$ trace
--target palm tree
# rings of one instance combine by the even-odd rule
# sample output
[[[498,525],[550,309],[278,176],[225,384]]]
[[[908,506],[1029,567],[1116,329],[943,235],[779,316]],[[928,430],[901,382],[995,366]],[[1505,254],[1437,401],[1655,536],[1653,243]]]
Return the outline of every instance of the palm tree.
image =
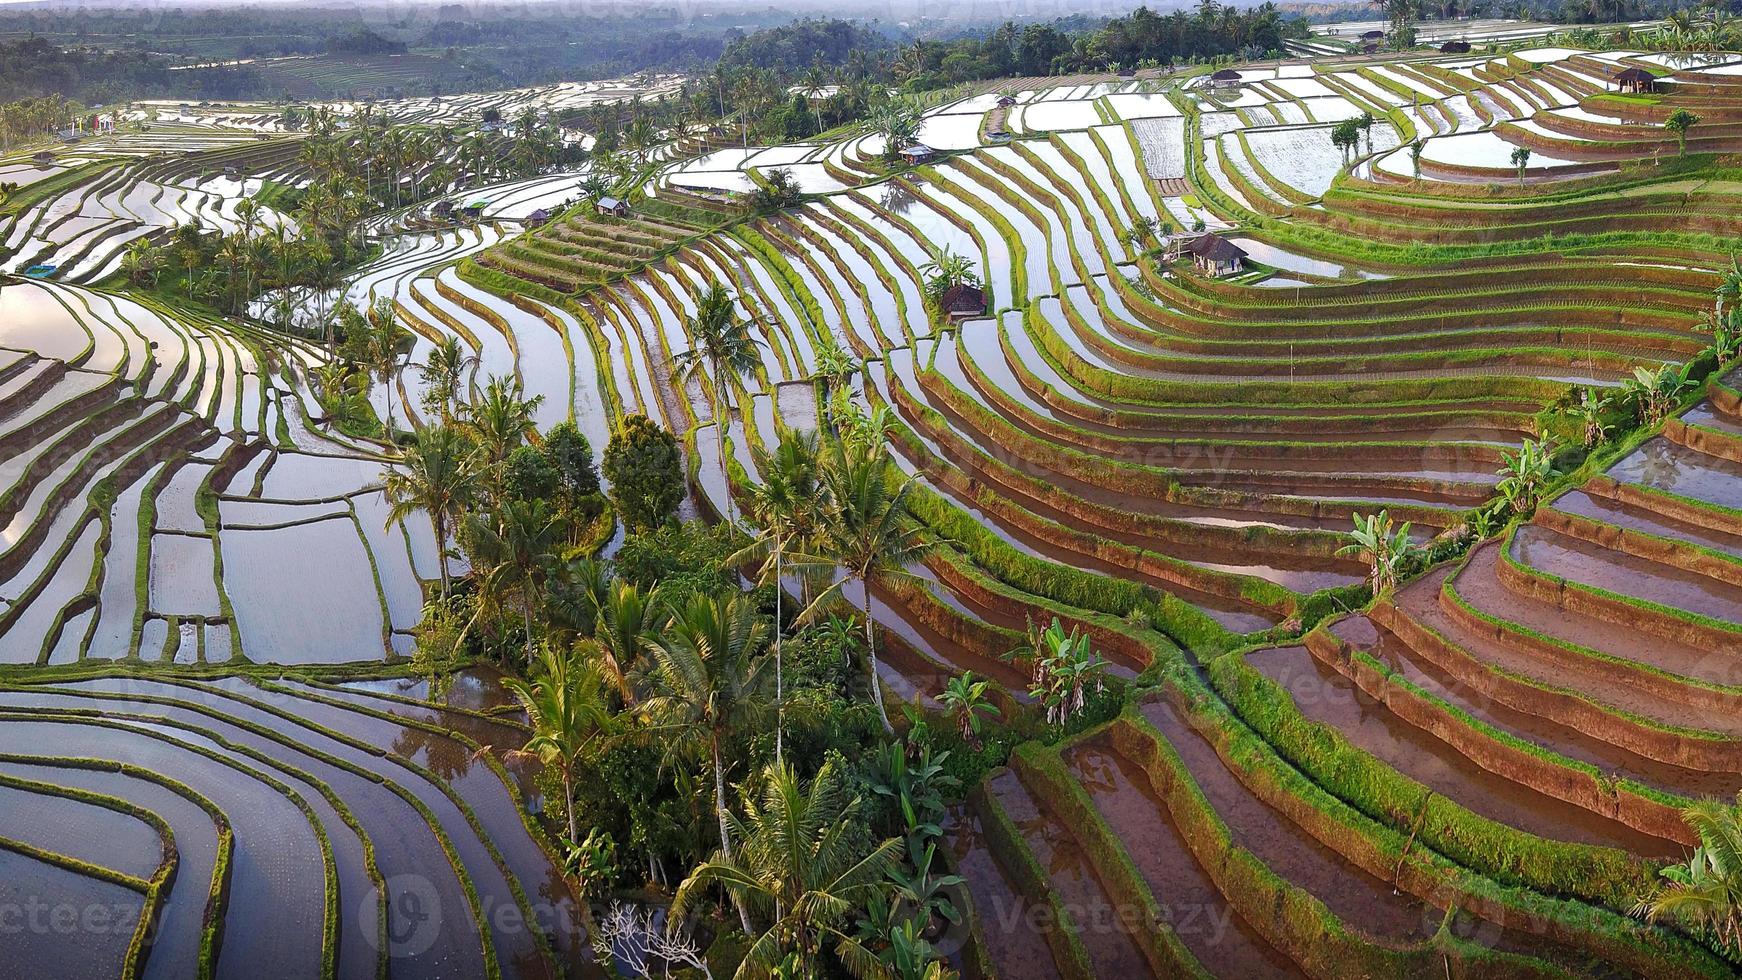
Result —
[[[535,413],[544,400],[542,395],[528,399],[523,396],[523,389],[517,378],[492,375],[483,390],[464,410],[461,425],[478,443],[494,476],[500,481],[502,466],[511,451],[537,435]]]
[[[633,704],[635,700],[631,674],[636,664],[643,660],[651,644],[658,634],[659,617],[656,592],[650,593],[631,583],[621,581],[614,584],[600,605],[591,637],[582,641],[582,647],[598,661],[605,676],[617,689],[625,704]]]
[[[1732,805],[1716,800],[1699,800],[1682,811],[1683,821],[1698,834],[1701,842],[1685,864],[1670,865],[1659,871],[1665,881],[1650,896],[1640,901],[1634,911],[1653,922],[1670,919],[1713,933],[1724,948],[1733,954],[1742,948],[1742,793]]]
[[[893,731],[882,697],[877,660],[870,588],[873,577],[912,577],[907,567],[920,559],[932,548],[906,514],[906,501],[914,482],[904,474],[898,478],[884,443],[856,442],[835,445],[822,457],[821,482],[828,505],[810,554],[793,556],[796,566],[817,571],[837,569],[846,573],[818,595],[804,615],[813,616],[842,591],[847,580],[859,583],[862,591],[866,650],[871,691],[886,732]]]
[[[1415,180],[1420,181],[1420,162],[1425,149],[1425,141],[1418,139],[1409,145],[1409,154]]]
[[[603,682],[596,668],[571,653],[567,654],[548,644],[543,648],[541,676],[531,684],[518,678],[504,679],[504,684],[515,696],[527,714],[532,732],[522,751],[536,753],[546,765],[558,767],[564,789],[569,841],[579,841],[574,789],[574,769],[578,758],[608,730],[612,720],[603,693]]]
[[[783,622],[783,560],[792,543],[803,541],[815,533],[819,511],[819,485],[817,480],[818,444],[814,431],[786,430],[773,454],[759,445],[752,449],[755,464],[764,481],[751,489],[751,516],[765,531],[729,562],[734,565],[760,557],[762,583],[774,585],[776,602],[774,646],[776,670],[776,701],[779,715],[776,728],[776,761],[783,761],[784,680],[781,633]]]
[[[727,457],[726,426],[730,413],[728,391],[743,391],[743,380],[760,366],[760,342],[750,334],[751,320],[738,316],[734,296],[718,284],[712,284],[698,299],[695,313],[686,320],[685,328],[693,346],[673,358],[680,384],[697,377],[708,386],[718,441],[721,471],[726,483],[727,522],[734,520]],[[704,365],[708,375],[702,378]]]
[[[1370,583],[1374,595],[1379,595],[1396,584],[1398,566],[1411,549],[1409,533],[1412,525],[1407,521],[1401,528],[1394,529],[1393,521],[1387,510],[1365,516],[1358,513],[1353,515],[1355,529],[1351,534],[1352,542],[1338,551],[1338,555],[1364,555],[1371,566]]]
[[[893,837],[868,848],[860,844],[860,829],[867,819],[861,797],[850,797],[846,776],[830,761],[823,764],[807,789],[790,766],[771,766],[766,770],[761,801],[745,800],[743,818],[731,817],[743,844],[740,855],[722,853],[694,870],[678,889],[670,911],[671,919],[682,920],[705,888],[718,884],[743,906],[753,907],[768,927],[755,936],[735,976],[741,980],[770,977],[781,963],[796,960],[797,970],[787,975],[811,977],[827,975],[819,956],[827,942],[849,972],[857,976],[882,976],[885,971],[874,954],[845,930],[855,910],[882,896],[886,876],[901,862],[905,845]]]
[[[551,556],[564,537],[559,517],[545,500],[505,500],[500,515],[473,513],[466,516],[463,527],[468,554],[479,573],[479,614],[491,604],[517,597],[525,631],[525,650],[529,665],[534,655],[534,634],[533,613],[550,572]]]
[[[696,594],[682,607],[671,610],[671,620],[661,637],[647,647],[655,662],[656,693],[642,707],[650,722],[650,732],[664,740],[668,761],[701,756],[710,759],[721,842],[720,853],[727,862],[735,859],[726,789],[725,747],[736,738],[760,728],[766,712],[764,659],[757,656],[767,637],[748,596],[730,590],[714,596]],[[750,928],[747,909],[739,907],[747,932]]]
[[[386,388],[386,436],[389,442],[394,441],[393,428],[393,403],[397,397],[395,381],[402,361],[403,352],[410,344],[413,335],[398,323],[396,306],[392,299],[383,298],[376,301],[370,311],[370,329],[367,341],[363,346],[366,358],[365,366],[378,382]]]
[[[451,424],[453,405],[457,400],[466,376],[478,363],[478,357],[466,349],[458,338],[449,335],[430,350],[420,371],[421,378],[425,386],[425,406],[436,406],[444,425]]]
[[[425,429],[393,468],[383,473],[383,493],[390,505],[387,526],[401,523],[414,512],[423,511],[430,516],[438,544],[442,597],[450,594],[450,576],[447,561],[449,534],[475,500],[478,488],[475,447],[460,433],[444,426],[434,426]]]

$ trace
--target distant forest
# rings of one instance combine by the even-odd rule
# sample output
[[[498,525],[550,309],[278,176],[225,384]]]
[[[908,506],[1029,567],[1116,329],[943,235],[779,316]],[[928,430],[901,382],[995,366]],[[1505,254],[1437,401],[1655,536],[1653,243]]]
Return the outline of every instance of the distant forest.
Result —
[[[776,7],[709,13],[655,5],[593,16],[558,7],[472,7],[458,4],[396,8],[296,6],[9,9],[0,5],[0,102],[58,94],[90,105],[137,97],[253,99],[448,94],[466,87],[505,87],[669,70],[725,78],[753,69],[788,78],[851,75],[922,90],[969,80],[1058,73],[1221,56],[1261,57],[1281,50],[1284,39],[1302,34],[1311,21],[1383,16],[1379,5],[1335,7],[1319,1],[1240,8],[1207,1],[1164,13],[1142,8],[1121,17],[1075,17],[969,28],[793,18]],[[1658,16],[1693,0],[1417,0],[1420,16],[1509,16],[1578,23]],[[289,56],[359,62],[405,57],[395,72],[319,72],[293,62],[264,61]]]

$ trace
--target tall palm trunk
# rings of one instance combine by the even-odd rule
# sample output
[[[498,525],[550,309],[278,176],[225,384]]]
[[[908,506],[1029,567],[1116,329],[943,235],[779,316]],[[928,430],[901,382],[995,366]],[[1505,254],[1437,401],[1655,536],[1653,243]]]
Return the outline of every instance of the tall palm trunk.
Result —
[[[719,380],[720,376],[720,366],[715,364],[714,381],[715,420],[726,510],[726,519],[728,524],[735,523],[735,511],[727,462],[726,421],[730,409],[725,400],[725,394]]]
[[[864,595],[865,638],[868,668],[870,677],[870,686],[879,715],[886,732],[893,733],[894,729],[886,710],[880,684],[878,663],[875,645],[874,621],[872,617],[872,606],[868,574],[860,577]]]
[[[781,573],[781,566],[783,543],[781,535],[777,533],[774,537],[776,581],[776,614],[774,628],[774,650],[776,666],[776,704],[777,708],[776,755],[777,764],[783,764],[783,732],[784,724],[782,612],[784,586]]]
[[[447,559],[447,515],[439,509],[432,513],[432,521],[438,542],[438,558],[442,595],[444,600],[450,597],[451,591],[451,582]]]
[[[522,604],[525,633],[525,648],[527,660],[526,662],[529,668],[534,663],[534,652],[532,618],[533,597],[529,588],[524,593]]]
[[[573,783],[573,764],[571,759],[564,767],[563,780],[568,831],[568,841],[573,842],[578,842],[578,830]]]
[[[729,824],[729,813],[726,800],[724,777],[724,769],[717,732],[711,739],[712,757],[716,795],[716,808],[721,840],[721,852],[728,863],[733,857]],[[754,935],[754,927],[740,896],[732,895],[733,901],[740,917],[742,928],[747,936]]]

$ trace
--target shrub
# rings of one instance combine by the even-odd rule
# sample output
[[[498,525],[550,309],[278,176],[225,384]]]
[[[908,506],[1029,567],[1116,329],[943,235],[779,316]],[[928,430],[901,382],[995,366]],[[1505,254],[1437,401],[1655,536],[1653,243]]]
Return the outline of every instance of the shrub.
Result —
[[[644,415],[630,415],[624,419],[607,449],[603,463],[603,475],[610,483],[610,497],[626,527],[632,531],[658,527],[672,519],[686,492],[682,457],[676,439],[667,431]]]

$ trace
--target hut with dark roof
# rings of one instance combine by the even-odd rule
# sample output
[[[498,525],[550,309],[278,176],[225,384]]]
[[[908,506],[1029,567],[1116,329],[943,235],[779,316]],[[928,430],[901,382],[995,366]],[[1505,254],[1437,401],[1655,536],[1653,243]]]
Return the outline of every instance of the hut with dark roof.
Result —
[[[967,283],[958,283],[945,290],[940,298],[939,304],[942,311],[952,322],[985,315],[987,311],[987,298],[983,288]]]
[[[1238,275],[1243,269],[1243,260],[1249,255],[1246,251],[1214,233],[1206,233],[1194,239],[1185,247],[1185,251],[1192,255],[1195,267],[1200,271],[1212,276]]]
[[[1209,80],[1212,87],[1220,88],[1236,86],[1241,83],[1240,73],[1232,69],[1222,69],[1210,75]]]
[[[1617,92],[1650,93],[1655,90],[1656,76],[1650,72],[1638,67],[1630,67],[1616,73],[1611,80],[1617,85]]]

